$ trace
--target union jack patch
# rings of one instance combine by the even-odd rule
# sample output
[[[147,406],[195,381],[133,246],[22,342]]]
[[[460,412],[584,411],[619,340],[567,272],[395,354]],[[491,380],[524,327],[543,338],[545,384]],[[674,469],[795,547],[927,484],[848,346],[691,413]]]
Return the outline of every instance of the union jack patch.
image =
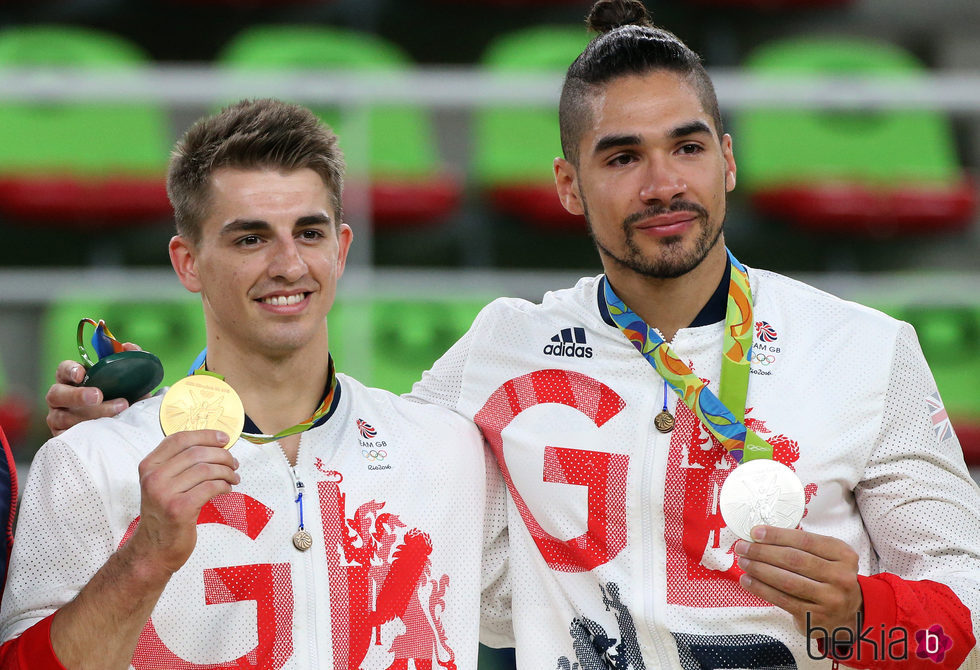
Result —
[[[377,430],[372,426],[362,419],[357,419],[356,422],[357,427],[361,435],[365,439],[373,439],[377,434]]]
[[[777,340],[778,336],[776,331],[767,321],[760,321],[755,323],[756,334],[759,340],[763,342],[773,342]]]
[[[926,403],[928,407],[933,428],[939,441],[943,441],[953,435],[953,429],[949,417],[938,392],[935,392],[926,397]]]

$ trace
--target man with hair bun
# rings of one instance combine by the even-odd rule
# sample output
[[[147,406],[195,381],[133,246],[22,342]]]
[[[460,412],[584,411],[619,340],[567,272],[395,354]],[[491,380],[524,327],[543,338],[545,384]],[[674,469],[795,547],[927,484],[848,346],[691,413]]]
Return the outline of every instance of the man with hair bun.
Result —
[[[448,407],[477,423],[494,452],[509,489],[509,563],[501,568],[499,551],[485,556],[484,643],[515,647],[521,669],[600,670],[829,667],[837,662],[856,668],[979,667],[976,645],[980,607],[980,492],[968,475],[957,439],[944,417],[938,390],[909,325],[771,272],[742,265],[724,246],[725,195],[737,185],[732,138],[724,132],[713,86],[697,55],[672,34],[651,24],[643,4],[633,0],[600,0],[589,15],[589,27],[599,33],[568,69],[559,108],[563,157],[553,161],[558,194],[567,210],[585,216],[605,273],[544,296],[541,304],[502,298],[484,308],[467,334],[414,387],[411,398]],[[63,373],[49,396],[49,423],[57,430],[107,406],[82,406]]]
[[[568,69],[558,109],[564,157],[553,161],[558,194],[567,211],[585,216],[605,273],[544,296],[541,304],[503,298],[484,308],[467,334],[413,388],[413,397],[446,405],[475,420],[493,449],[511,493],[509,583],[504,600],[483,612],[491,621],[484,642],[515,647],[521,669],[830,667],[832,661],[859,668],[978,667],[977,637],[980,618],[980,497],[951,428],[934,422],[941,400],[911,326],[771,272],[742,266],[724,245],[725,194],[736,187],[736,167],[731,136],[725,135],[713,86],[699,58],[672,33],[653,26],[637,0],[599,0],[587,20],[597,35]],[[733,498],[748,522],[736,532],[719,509],[726,492]],[[557,340],[585,348],[591,355],[549,356],[543,349]],[[793,498],[797,516],[783,524],[778,511]],[[799,489],[774,488],[784,475]]]

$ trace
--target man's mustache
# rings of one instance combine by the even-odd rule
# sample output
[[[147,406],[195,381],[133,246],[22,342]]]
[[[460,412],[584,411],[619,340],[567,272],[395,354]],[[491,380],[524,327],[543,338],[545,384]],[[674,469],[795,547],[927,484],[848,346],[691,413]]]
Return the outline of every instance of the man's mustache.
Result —
[[[655,206],[651,206],[630,215],[623,222],[623,227],[628,228],[634,224],[642,220],[666,214],[686,211],[694,213],[705,219],[708,217],[708,212],[704,207],[696,203],[684,201],[677,201],[669,207]]]

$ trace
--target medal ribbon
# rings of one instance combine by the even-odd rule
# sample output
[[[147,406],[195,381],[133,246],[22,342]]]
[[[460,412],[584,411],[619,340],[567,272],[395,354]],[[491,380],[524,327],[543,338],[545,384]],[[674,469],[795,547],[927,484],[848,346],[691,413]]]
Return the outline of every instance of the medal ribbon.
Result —
[[[84,318],[79,321],[77,332],[77,343],[80,354],[87,367],[94,365],[88,356],[82,341],[85,325],[89,324],[96,327],[91,339],[91,344],[99,360],[111,354],[124,351],[124,346],[112,334],[103,320],[96,321],[89,318]]]
[[[324,416],[328,413],[332,405],[337,385],[333,360],[329,356],[328,363],[328,391],[318,407],[309,418],[291,427],[285,429],[273,435],[264,434],[242,433],[240,437],[254,444],[263,444],[281,439],[288,436],[304,432],[312,427]],[[223,380],[223,376],[206,370],[206,362],[202,362],[200,366],[193,373],[213,376]]]
[[[753,320],[751,292],[746,269],[726,249],[731,268],[724,336],[719,397],[674,353],[657,330],[649,326],[616,296],[607,278],[604,284],[605,299],[612,320],[645,359],[650,363],[684,403],[690,408],[705,427],[732,456],[738,462],[760,459],[773,459],[773,447],[743,423],[749,376]]]

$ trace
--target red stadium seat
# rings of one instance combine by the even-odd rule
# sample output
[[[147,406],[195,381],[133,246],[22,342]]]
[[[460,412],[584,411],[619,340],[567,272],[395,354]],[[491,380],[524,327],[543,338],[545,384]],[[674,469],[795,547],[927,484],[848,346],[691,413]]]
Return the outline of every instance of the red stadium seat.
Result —
[[[8,435],[11,443],[18,444],[25,438],[30,424],[31,408],[27,400],[19,395],[11,393],[0,395],[0,425]]]
[[[569,5],[587,7],[589,2],[581,0],[438,0],[445,4],[470,5],[478,4],[481,5],[518,8],[525,7],[544,7]]]
[[[6,384],[2,361],[0,361],[0,425],[6,433],[10,441],[16,444],[25,436],[30,423],[31,407],[25,398],[12,391]]]
[[[715,7],[758,10],[766,11],[797,10],[802,9],[839,7],[852,4],[854,0],[687,0],[693,4]]]
[[[964,458],[968,466],[975,468],[980,468],[980,422],[975,423],[964,423],[954,426],[964,453]]]
[[[325,4],[333,0],[168,0],[172,3],[186,5],[207,6],[226,7],[231,10],[242,10],[254,8],[267,8],[282,7],[294,5],[304,5]]]

